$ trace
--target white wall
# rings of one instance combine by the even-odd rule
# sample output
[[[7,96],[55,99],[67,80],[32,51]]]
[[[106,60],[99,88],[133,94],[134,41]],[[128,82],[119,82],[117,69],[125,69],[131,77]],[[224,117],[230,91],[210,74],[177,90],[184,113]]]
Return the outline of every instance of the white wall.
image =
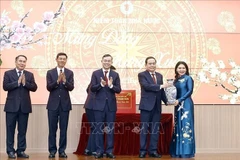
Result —
[[[240,141],[239,137],[240,129],[240,115],[239,117],[240,109],[240,105],[195,105],[195,127],[196,141],[197,153],[213,153],[217,152],[226,153],[240,153]],[[27,152],[48,152],[48,126],[46,105],[33,105],[33,113],[30,114],[29,119],[29,123],[27,135]],[[76,151],[79,139],[80,126],[82,115],[84,112],[83,105],[73,105],[73,109],[70,113],[69,125],[68,132],[68,139],[67,148],[66,152],[70,153]],[[6,135],[5,122],[5,113],[3,110],[3,105],[0,105],[0,152],[5,152],[6,145],[5,140]],[[172,113],[173,109],[173,106],[163,106],[163,113]]]

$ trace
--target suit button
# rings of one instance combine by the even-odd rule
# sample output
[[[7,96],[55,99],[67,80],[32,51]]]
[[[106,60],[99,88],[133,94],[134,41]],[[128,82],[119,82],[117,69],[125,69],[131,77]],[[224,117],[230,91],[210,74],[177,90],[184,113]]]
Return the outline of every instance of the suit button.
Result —
[[[61,97],[59,94],[59,99]]]

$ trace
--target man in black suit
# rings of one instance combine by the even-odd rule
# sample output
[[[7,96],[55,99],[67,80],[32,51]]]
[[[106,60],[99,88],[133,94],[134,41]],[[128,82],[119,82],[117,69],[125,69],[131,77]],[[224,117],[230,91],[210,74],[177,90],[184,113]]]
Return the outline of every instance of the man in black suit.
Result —
[[[62,53],[58,53],[56,57],[57,67],[54,68],[48,71],[47,74],[46,81],[47,79],[47,90],[50,92],[47,105],[48,115],[49,134],[48,138],[48,142],[49,158],[55,158],[55,155],[57,151],[56,140],[56,134],[58,126],[58,122],[59,120],[60,132],[59,147],[58,151],[60,159],[61,158],[67,158],[65,151],[67,144],[67,131],[69,116],[69,112],[72,108],[72,106],[70,98],[69,91],[72,91],[74,88],[74,75],[72,71],[64,67],[67,61],[68,56],[64,53],[60,52]]]
[[[95,103],[94,104],[95,93],[93,92],[91,92],[90,87],[91,89],[90,84],[89,84],[87,88],[87,98],[84,104],[85,111],[90,127],[90,134],[89,136],[87,145],[85,150],[84,151],[84,155],[88,156],[95,155],[96,153],[96,140],[95,135],[97,134],[93,134],[94,128],[94,122],[95,122],[94,118],[94,114],[93,107]]]
[[[147,151],[147,142],[148,128],[150,131],[150,141],[148,151],[150,157],[159,158],[162,156],[157,152],[157,147],[159,136],[160,121],[161,115],[161,101],[163,101],[166,105],[167,103],[167,99],[163,88],[167,87],[169,85],[167,84],[163,84],[163,75],[155,71],[156,69],[156,59],[153,57],[147,57],[145,61],[145,64],[146,70],[138,74],[138,77],[141,89],[141,97],[139,106],[140,112],[141,131],[140,134],[140,151],[139,158],[145,158]]]
[[[93,106],[96,131],[96,141],[97,153],[94,158],[103,158],[103,156],[104,150],[106,153],[107,158],[115,158],[115,155],[113,154],[114,142],[114,124],[116,116],[117,106],[116,98],[115,94],[121,92],[121,88],[119,74],[110,68],[111,68],[113,57],[108,54],[104,54],[101,61],[102,63],[102,68],[97,70],[92,73],[91,82],[91,91],[96,93],[95,94],[94,100],[95,104]],[[104,123],[106,120],[106,125],[105,129],[107,136],[106,149],[105,151],[104,148],[104,140],[103,142],[104,136]]]
[[[18,55],[15,59],[16,68],[5,72],[4,76],[3,85],[3,89],[8,92],[4,110],[6,113],[6,144],[7,148],[6,148],[8,156],[11,160],[16,158],[15,153],[17,153],[17,157],[24,158],[29,158],[29,155],[25,154],[26,146],[26,135],[29,115],[32,111],[31,101],[30,96],[30,91],[36,92],[37,88],[37,84],[35,82],[34,75],[30,72],[25,70],[27,59],[27,57],[23,55]],[[14,137],[15,133],[16,123],[18,123],[18,127],[17,150],[14,149]]]
[[[94,123],[95,123],[94,112],[93,108],[95,104],[94,99],[95,101],[95,92],[91,92],[90,88],[91,90],[90,83],[87,88],[87,94],[88,92],[87,98],[84,104],[85,111],[88,121],[90,124],[90,133],[87,145],[85,150],[84,151],[84,155],[88,156],[97,154],[96,153],[96,134],[93,133],[95,128]],[[113,66],[111,66],[110,68],[111,70],[115,70],[117,69]]]

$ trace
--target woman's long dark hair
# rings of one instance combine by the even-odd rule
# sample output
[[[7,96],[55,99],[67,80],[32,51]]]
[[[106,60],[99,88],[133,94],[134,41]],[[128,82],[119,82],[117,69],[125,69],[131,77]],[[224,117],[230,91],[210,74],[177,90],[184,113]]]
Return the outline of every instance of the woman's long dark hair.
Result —
[[[185,66],[186,70],[186,75],[189,75],[189,69],[187,64],[185,63],[187,62],[182,61],[181,61],[177,62],[177,64],[175,66],[175,78],[174,82],[176,82],[179,77],[179,75],[177,71],[178,66],[182,64]]]

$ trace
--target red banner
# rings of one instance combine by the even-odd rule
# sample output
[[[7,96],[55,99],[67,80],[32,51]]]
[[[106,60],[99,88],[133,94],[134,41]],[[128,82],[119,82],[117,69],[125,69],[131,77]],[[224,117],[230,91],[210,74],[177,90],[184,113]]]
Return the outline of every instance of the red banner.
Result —
[[[134,90],[122,90],[120,94],[116,94],[117,102],[117,113],[136,113],[136,91]]]

